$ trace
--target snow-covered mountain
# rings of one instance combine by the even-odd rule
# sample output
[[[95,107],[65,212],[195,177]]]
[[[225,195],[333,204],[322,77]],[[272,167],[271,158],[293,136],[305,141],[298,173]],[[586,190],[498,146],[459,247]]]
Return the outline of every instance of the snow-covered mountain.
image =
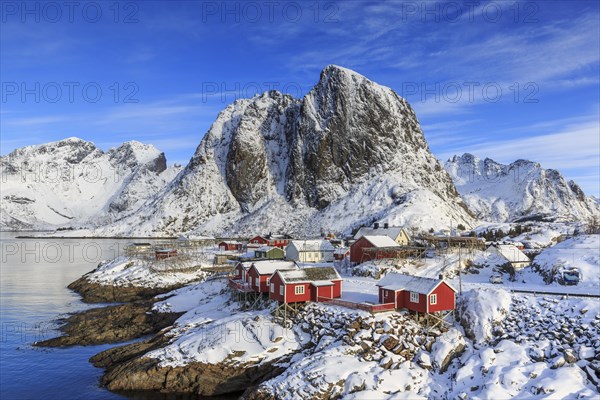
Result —
[[[390,89],[379,85],[352,71],[336,66],[328,66],[322,71],[319,82],[307,95],[299,99],[273,91],[248,99],[237,100],[221,112],[201,142],[186,168],[158,195],[135,215],[99,230],[103,234],[172,234],[191,231],[202,233],[234,233],[239,234],[268,230],[293,233],[318,233],[321,229],[343,231],[374,220],[424,228],[449,226],[450,222],[471,225],[474,220],[463,203],[449,176],[430,152],[414,112],[407,102]]]
[[[556,170],[542,168],[539,163],[525,160],[518,160],[508,165],[504,165],[487,158],[483,160],[467,153],[460,156],[454,156],[446,162],[445,167],[470,210],[481,219],[496,222],[511,222],[531,220],[552,221],[576,221],[587,222],[594,216],[600,216],[600,208],[597,201],[592,196],[586,196],[580,187],[573,181],[568,181]]]
[[[0,158],[0,171],[2,175],[0,225],[4,229],[47,229],[59,227],[78,227],[82,224],[103,225],[134,212],[149,198],[171,181],[180,168],[167,168],[164,154],[152,146],[132,141],[104,152],[91,143],[77,138],[69,138],[61,141],[20,148]]]

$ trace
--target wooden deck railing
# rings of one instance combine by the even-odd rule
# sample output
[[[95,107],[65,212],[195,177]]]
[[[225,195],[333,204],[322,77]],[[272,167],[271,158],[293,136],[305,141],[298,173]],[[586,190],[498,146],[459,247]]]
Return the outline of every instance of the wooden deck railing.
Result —
[[[376,304],[362,303],[353,302],[344,300],[319,297],[318,300],[319,302],[323,302],[328,304],[340,306],[352,309],[356,309],[366,311],[374,314],[375,313],[387,311],[391,311],[395,310],[395,304],[393,303]]]
[[[229,287],[238,291],[245,292],[250,292],[254,291],[253,289],[248,283],[239,281],[240,280],[234,280],[230,278],[228,282]]]

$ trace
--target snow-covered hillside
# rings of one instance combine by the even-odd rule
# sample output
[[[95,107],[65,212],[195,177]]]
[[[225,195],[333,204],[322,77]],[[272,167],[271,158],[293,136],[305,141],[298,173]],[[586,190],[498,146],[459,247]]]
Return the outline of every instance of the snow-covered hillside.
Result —
[[[0,225],[1,229],[47,229],[69,226],[75,227],[88,223],[95,225],[110,223],[135,211],[150,197],[163,188],[178,173],[178,168],[167,168],[164,154],[152,146],[132,141],[104,152],[91,143],[77,138],[69,138],[61,141],[20,148],[0,159],[0,171],[2,175]]]
[[[455,156],[446,162],[445,168],[452,178],[463,199],[473,213],[481,219],[494,222],[525,221],[529,220],[552,221],[574,221],[587,222],[594,216],[598,217],[600,213],[598,203],[594,198],[586,196],[578,185],[573,181],[567,181],[558,171],[551,169],[544,169],[537,163],[524,160],[518,160],[508,165],[500,164],[488,158],[482,160],[467,153],[460,156]]]
[[[209,234],[222,232],[249,233],[257,230],[286,232],[294,234],[319,233],[320,229],[346,231],[357,225],[375,220],[425,228],[449,226],[451,221],[469,226],[474,222],[448,175],[429,150],[418,121],[410,105],[390,89],[379,85],[352,71],[336,66],[329,66],[324,69],[316,86],[301,100],[273,91],[248,99],[238,100],[221,112],[198,147],[189,164],[156,201],[143,207],[139,214],[119,224],[101,229],[104,234],[137,234],[174,233],[192,231]]]

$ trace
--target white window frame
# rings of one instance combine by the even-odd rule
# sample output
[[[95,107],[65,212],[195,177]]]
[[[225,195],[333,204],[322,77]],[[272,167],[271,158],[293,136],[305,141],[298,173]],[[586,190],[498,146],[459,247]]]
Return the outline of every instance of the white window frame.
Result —
[[[301,295],[305,294],[305,286],[303,285],[296,285],[294,289],[296,295]]]
[[[430,304],[432,305],[436,305],[437,303],[437,294],[431,294],[430,297]]]
[[[410,302],[415,303],[419,303],[419,293],[415,292],[410,292]]]
[[[270,284],[270,277],[267,277],[266,282],[267,286],[271,285]]]
[[[282,285],[280,286],[279,287],[279,294],[280,296],[284,296],[283,291],[284,289],[282,288],[286,285]]]
[[[273,293],[275,292],[275,287],[274,283],[270,283],[270,292]]]
[[[254,280],[255,286],[259,287],[260,282],[259,277],[255,277]]]

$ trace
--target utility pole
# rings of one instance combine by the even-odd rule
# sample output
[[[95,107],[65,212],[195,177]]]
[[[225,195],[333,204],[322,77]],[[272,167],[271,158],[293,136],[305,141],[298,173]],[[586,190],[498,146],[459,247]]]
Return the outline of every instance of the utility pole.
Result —
[[[462,295],[462,276],[461,249],[461,243],[459,243],[459,260],[458,264],[459,276],[459,294]]]

